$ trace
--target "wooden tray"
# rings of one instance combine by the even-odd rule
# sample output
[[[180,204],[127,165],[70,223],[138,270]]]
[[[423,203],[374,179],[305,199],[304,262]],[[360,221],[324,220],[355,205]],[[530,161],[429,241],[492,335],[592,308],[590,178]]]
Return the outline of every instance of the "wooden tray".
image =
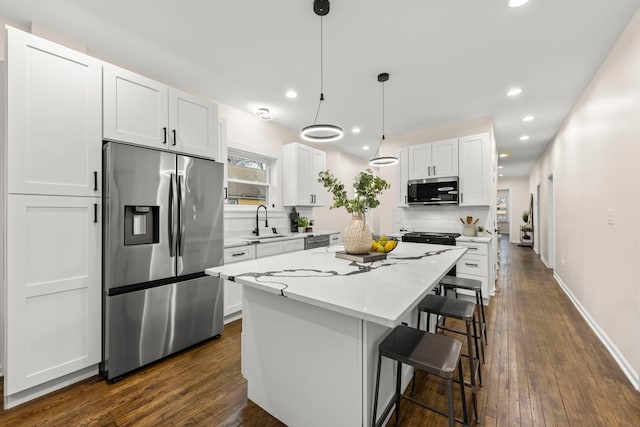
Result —
[[[335,253],[336,257],[353,261],[362,262],[371,262],[381,260],[387,259],[387,253],[371,252],[367,254],[349,254],[343,251],[339,251]]]

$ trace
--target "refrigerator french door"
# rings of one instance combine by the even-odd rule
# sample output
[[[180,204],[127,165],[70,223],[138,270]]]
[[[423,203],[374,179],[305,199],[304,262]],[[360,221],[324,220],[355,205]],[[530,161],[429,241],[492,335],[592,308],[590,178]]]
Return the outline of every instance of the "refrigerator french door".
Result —
[[[223,261],[223,165],[213,161],[157,150],[106,141],[103,152],[104,181],[103,278],[104,301],[102,374],[111,381],[128,372],[207,339],[221,334],[223,327],[223,285],[219,279],[204,275],[205,268],[221,265]]]

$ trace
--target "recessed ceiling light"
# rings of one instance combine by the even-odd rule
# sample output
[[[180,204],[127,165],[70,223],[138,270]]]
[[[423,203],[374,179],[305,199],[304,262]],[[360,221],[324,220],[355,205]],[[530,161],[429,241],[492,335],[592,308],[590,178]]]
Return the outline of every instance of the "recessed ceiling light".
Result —
[[[286,97],[291,98],[296,98],[298,96],[297,92],[293,90],[290,90],[285,93]]]
[[[499,169],[501,169],[505,167],[503,165],[499,165],[498,168]]]
[[[499,177],[503,177],[505,175],[501,174],[498,174]]]
[[[523,135],[520,137],[520,141],[525,141],[529,140],[530,137],[527,135]]]
[[[524,117],[523,117],[522,121],[525,122],[527,122],[535,120],[535,117],[532,115],[528,115]]]
[[[519,95],[524,91],[520,88],[516,87],[511,89],[507,92],[507,96],[512,97],[514,97]]]
[[[510,6],[508,7],[516,8],[522,6],[530,1],[528,0],[509,0],[508,5]]]
[[[369,150],[370,147],[366,145],[361,148],[365,151]]]
[[[352,133],[357,134],[361,132],[361,129],[358,127],[353,127],[352,129]]]
[[[267,108],[260,108],[255,112],[256,116],[264,120],[272,120],[273,117],[272,116],[270,112]]]
[[[502,152],[504,153],[500,153],[499,157],[504,158],[509,156],[511,154],[507,152]]]

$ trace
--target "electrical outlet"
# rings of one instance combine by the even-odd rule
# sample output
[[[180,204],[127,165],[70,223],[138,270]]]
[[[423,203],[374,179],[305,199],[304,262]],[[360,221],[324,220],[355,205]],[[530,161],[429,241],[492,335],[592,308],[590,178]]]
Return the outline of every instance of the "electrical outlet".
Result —
[[[610,225],[614,225],[614,210],[612,209],[608,209],[607,223]]]

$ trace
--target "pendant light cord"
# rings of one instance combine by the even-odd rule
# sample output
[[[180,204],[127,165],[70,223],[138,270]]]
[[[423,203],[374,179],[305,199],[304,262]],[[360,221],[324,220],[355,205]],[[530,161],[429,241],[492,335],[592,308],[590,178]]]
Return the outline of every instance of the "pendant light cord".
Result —
[[[386,83],[382,82],[382,137],[375,152],[374,157],[378,157],[379,155],[379,150],[382,143],[385,139],[385,92],[384,88],[385,84]]]
[[[317,117],[318,117],[322,101],[324,101],[323,84],[323,18],[321,15],[320,20],[320,80],[321,92],[319,101],[316,114],[314,120],[314,125],[318,124],[317,123]]]

